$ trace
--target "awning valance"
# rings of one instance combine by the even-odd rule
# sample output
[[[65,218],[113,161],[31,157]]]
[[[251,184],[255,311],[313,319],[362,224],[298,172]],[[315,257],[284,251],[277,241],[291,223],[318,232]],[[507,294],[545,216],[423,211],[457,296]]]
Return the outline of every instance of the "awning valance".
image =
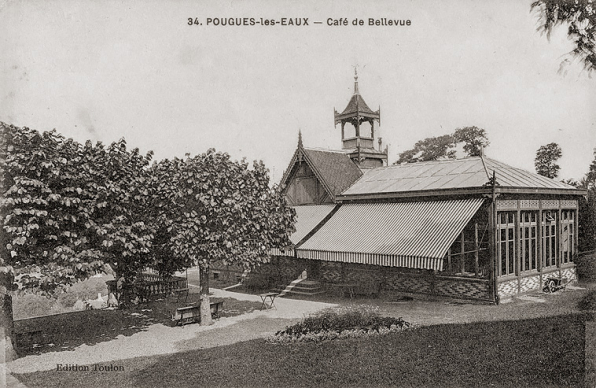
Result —
[[[312,236],[295,250],[297,257],[320,260],[437,270],[443,270],[443,259],[450,246],[481,206],[484,199],[478,198],[457,200],[391,203],[345,204]]]

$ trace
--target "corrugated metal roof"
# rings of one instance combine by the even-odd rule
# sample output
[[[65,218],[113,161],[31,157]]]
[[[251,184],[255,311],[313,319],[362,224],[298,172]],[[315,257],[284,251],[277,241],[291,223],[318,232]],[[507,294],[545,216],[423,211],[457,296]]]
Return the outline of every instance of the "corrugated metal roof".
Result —
[[[427,269],[442,270],[442,262],[447,250],[481,206],[483,199],[473,198],[462,200],[386,203],[345,204],[311,237],[296,250],[298,257],[323,260]]]
[[[368,171],[346,191],[341,195],[354,195],[416,191],[469,188],[482,187],[489,180],[480,157],[470,157],[472,158],[423,162],[376,168]],[[575,190],[573,186],[520,169],[489,158],[484,158],[489,174],[496,170],[496,182],[502,187],[529,188],[562,189]]]
[[[296,230],[290,237],[291,242],[296,245],[321,222],[329,215],[336,205],[332,204],[324,204],[322,205],[312,205],[296,206],[292,207],[296,210],[296,216],[297,220],[295,225]],[[269,252],[273,255],[294,256],[294,253],[293,249],[288,249],[282,250],[274,248]]]

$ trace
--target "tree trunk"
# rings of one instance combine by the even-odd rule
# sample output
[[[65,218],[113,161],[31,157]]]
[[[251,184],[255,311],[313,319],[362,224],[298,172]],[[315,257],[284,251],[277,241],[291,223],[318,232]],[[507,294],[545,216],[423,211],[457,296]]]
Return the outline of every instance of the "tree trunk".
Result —
[[[0,312],[0,339],[3,343],[4,351],[0,351],[0,363],[11,361],[17,358],[17,355],[14,347],[16,343],[14,328],[12,301],[12,297],[10,293],[12,289],[13,277],[12,272],[4,267],[0,269],[0,304],[3,308]]]
[[[211,315],[210,301],[209,294],[209,271],[208,267],[199,266],[201,292],[200,290],[200,319],[201,325],[205,326],[210,325],[213,323]]]

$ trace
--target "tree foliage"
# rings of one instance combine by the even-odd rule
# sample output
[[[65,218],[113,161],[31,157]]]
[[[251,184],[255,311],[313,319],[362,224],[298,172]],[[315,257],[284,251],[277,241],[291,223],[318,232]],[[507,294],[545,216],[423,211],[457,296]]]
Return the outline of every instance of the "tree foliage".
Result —
[[[442,135],[442,136],[426,138],[415,143],[414,148],[403,152],[399,154],[399,158],[395,164],[419,162],[424,161],[436,160],[440,158],[447,158],[454,159],[456,154],[454,148],[456,143],[454,137],[451,135]]]
[[[458,128],[453,134],[444,135],[436,137],[432,137],[421,140],[415,143],[414,148],[405,151],[399,154],[399,158],[394,164],[410,163],[435,160],[442,158],[454,159],[456,155],[455,147],[459,144],[463,144],[463,149],[468,156],[480,156],[483,148],[490,144],[487,137],[485,130],[474,126]]]
[[[549,38],[552,31],[557,26],[566,24],[568,37],[574,41],[575,47],[569,54],[582,62],[585,68],[590,73],[596,69],[596,6],[593,0],[540,0],[532,2],[531,9],[538,11],[540,23],[538,30],[543,33]]]
[[[105,269],[107,263],[127,283],[131,283],[142,269],[149,266],[168,276],[191,265],[199,265],[205,274],[213,261],[239,263],[249,268],[268,261],[270,248],[288,246],[296,215],[287,204],[278,187],[269,187],[268,171],[262,162],[254,162],[251,167],[246,161],[232,161],[228,155],[211,150],[198,156],[162,161],[151,165],[152,153],[141,155],[138,149],[129,150],[124,139],[105,147],[101,142],[94,145],[88,141],[84,145],[63,137],[55,131],[40,133],[34,130],[0,123],[0,154],[1,184],[0,217],[1,223],[0,268],[14,273],[21,288],[37,291],[49,295]],[[6,285],[4,293],[12,286]]]
[[[254,162],[251,169],[246,161],[232,161],[227,153],[220,153],[210,148],[206,153],[184,159],[164,160],[153,167],[158,198],[164,198],[163,202],[156,207],[162,210],[159,216],[169,220],[166,227],[159,230],[164,237],[163,242],[157,248],[186,264],[198,265],[201,270],[202,295],[201,302],[205,309],[201,315],[201,322],[206,324],[210,321],[208,289],[208,271],[212,262],[219,261],[229,264],[240,264],[249,269],[268,261],[270,248],[290,245],[289,235],[294,231],[295,211],[288,207],[279,187],[270,188],[268,172],[262,162]],[[157,262],[165,263],[163,258]]]
[[[579,218],[579,227],[578,234],[579,246],[578,248],[580,252],[592,251],[596,250],[596,153],[588,171],[588,172],[580,182],[578,186],[588,190],[587,201],[580,201]]]
[[[477,156],[481,156],[484,148],[486,148],[490,144],[485,130],[481,128],[474,126],[469,127],[457,128],[453,136],[457,143],[463,143],[463,149],[469,157]]]
[[[145,256],[149,255],[154,231],[145,211],[147,202],[146,171],[152,155],[140,156],[138,149],[128,150],[123,139],[106,148],[100,142],[93,146],[90,141],[83,145],[70,139],[66,139],[55,131],[40,133],[34,130],[1,124],[5,156],[1,161],[5,187],[0,204],[3,231],[7,242],[2,244],[2,264],[12,266],[22,286],[50,294],[102,270],[106,262],[120,275],[130,279],[146,263]]]
[[[538,174],[552,179],[557,177],[560,167],[557,163],[558,159],[562,156],[562,151],[560,147],[557,143],[549,143],[549,144],[541,146],[537,151],[535,159],[535,167]]]

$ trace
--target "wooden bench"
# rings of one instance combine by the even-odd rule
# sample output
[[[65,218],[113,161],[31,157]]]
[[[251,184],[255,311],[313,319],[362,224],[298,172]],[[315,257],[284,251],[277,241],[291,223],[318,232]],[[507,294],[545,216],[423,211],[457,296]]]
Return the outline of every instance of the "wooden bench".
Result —
[[[194,305],[183,307],[177,308],[172,316],[172,320],[178,325],[183,325],[189,323],[200,322],[200,303]],[[219,318],[219,311],[223,305],[223,301],[219,301],[210,303],[210,309],[212,318]]]
[[[172,292],[176,295],[177,299],[176,298],[176,303],[178,303],[182,294],[186,295],[185,296],[185,303],[186,303],[189,293],[189,288],[178,288],[180,289],[176,289]]]
[[[212,317],[215,318],[219,318],[219,311],[220,309],[223,305],[223,301],[217,301],[219,302],[214,302],[210,303],[210,308]]]
[[[42,330],[31,330],[31,331],[16,333],[16,346],[22,348],[32,348],[34,344],[40,344],[44,341],[43,337]]]

